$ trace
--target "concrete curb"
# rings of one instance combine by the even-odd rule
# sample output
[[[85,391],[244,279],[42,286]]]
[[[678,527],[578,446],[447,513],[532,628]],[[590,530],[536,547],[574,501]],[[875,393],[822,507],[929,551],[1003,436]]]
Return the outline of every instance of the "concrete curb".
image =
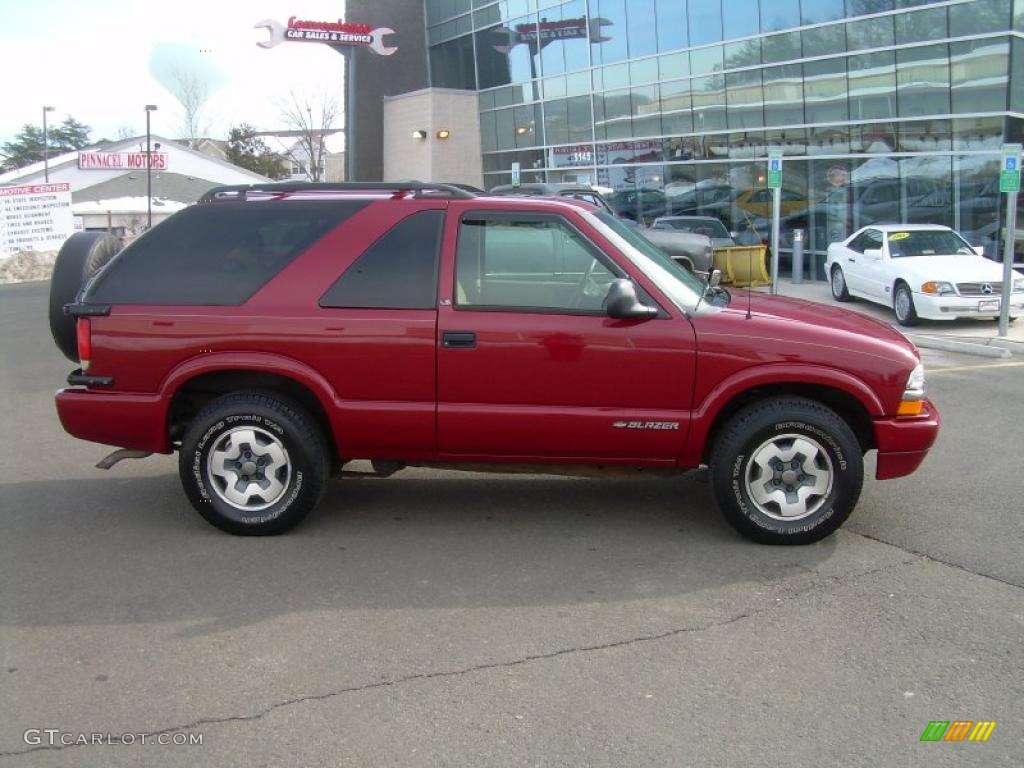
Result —
[[[986,344],[958,341],[948,338],[939,338],[927,336],[906,335],[917,347],[985,357],[1006,359],[1013,356],[1010,350],[1002,347],[992,346]]]

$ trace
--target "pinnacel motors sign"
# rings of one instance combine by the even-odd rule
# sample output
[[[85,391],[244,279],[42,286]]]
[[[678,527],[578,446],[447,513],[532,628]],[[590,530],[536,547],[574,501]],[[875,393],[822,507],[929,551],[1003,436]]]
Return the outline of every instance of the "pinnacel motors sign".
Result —
[[[78,167],[82,170],[143,170],[147,168],[146,151],[138,152],[121,152],[117,153],[103,152],[80,152],[78,158]],[[154,170],[166,170],[168,166],[168,153],[156,152],[149,152],[151,163],[150,167]]]
[[[384,44],[383,37],[394,33],[393,29],[385,27],[373,28],[365,24],[349,23],[340,19],[334,22],[297,19],[292,15],[285,26],[274,20],[266,19],[253,26],[257,29],[265,28],[269,35],[268,39],[257,43],[260,47],[271,48],[283,42],[304,42],[321,43],[337,46],[367,47],[377,54],[386,56],[395,53],[399,49]]]

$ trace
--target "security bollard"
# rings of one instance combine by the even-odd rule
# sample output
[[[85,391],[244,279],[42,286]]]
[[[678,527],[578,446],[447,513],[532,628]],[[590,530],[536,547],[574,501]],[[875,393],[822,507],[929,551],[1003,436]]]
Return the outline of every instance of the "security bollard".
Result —
[[[792,265],[792,283],[799,284],[803,282],[804,268],[804,231],[796,228],[793,232]]]

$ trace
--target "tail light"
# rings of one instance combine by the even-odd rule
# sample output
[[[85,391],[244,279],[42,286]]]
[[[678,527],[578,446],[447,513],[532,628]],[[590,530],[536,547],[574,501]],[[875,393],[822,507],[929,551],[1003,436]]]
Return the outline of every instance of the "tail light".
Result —
[[[77,342],[77,349],[82,372],[87,372],[89,368],[91,357],[91,329],[89,317],[79,317],[76,322]]]

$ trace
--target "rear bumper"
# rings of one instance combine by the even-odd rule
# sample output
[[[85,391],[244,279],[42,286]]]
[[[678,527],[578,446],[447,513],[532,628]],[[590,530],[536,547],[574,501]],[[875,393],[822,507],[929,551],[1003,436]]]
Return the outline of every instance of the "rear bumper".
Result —
[[[158,453],[170,453],[166,424],[166,405],[160,396],[104,392],[79,388],[67,388],[58,391],[55,398],[57,411],[61,424],[68,433],[79,439],[119,447]]]
[[[939,413],[931,401],[926,401],[924,412],[921,416],[909,418],[888,418],[876,419],[873,423],[876,445],[878,449],[876,476],[879,480],[889,479],[909,475],[919,467],[937,438],[941,421]]]

